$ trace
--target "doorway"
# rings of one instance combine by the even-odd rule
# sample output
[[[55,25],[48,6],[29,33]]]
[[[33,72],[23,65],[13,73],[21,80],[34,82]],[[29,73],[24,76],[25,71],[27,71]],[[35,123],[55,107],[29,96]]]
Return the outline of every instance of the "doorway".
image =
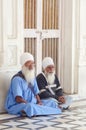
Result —
[[[60,73],[59,72],[60,60],[59,54],[60,44],[60,26],[59,22],[61,17],[60,16],[60,10],[61,12],[60,6],[61,4],[59,0],[24,0],[24,51],[32,53],[34,55],[36,64],[36,74],[38,74],[42,69],[41,64],[42,66],[42,59],[47,56],[48,56],[52,57],[55,63],[56,71],[56,72],[59,76]]]

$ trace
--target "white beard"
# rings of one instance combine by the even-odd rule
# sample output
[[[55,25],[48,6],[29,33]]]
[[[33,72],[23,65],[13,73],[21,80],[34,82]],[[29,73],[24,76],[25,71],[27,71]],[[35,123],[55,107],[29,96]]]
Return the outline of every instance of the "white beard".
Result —
[[[24,75],[27,82],[32,84],[33,86],[33,81],[35,77],[35,69],[33,69],[29,70],[26,66],[23,66],[22,71],[22,72]]]
[[[55,72],[51,73],[46,73],[46,76],[48,84],[52,85],[53,83],[54,85],[55,77]]]

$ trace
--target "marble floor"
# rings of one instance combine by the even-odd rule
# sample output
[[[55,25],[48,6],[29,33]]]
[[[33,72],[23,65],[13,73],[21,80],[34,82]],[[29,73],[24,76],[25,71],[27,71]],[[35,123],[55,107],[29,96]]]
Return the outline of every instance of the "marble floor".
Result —
[[[72,105],[69,109],[70,110],[67,110],[63,111],[61,115],[56,115],[44,116],[34,117],[30,119],[31,118],[25,117],[21,117],[5,114],[0,114],[0,130],[9,130],[7,129],[12,130],[86,130],[86,100],[84,99],[85,100],[75,101],[74,101]]]

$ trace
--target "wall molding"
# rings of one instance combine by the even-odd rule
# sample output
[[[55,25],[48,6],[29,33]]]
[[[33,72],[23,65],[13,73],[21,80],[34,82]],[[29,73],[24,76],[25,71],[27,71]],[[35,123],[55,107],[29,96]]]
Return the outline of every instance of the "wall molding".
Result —
[[[7,52],[8,56],[7,62],[8,66],[12,66],[17,65],[17,46],[15,44],[14,46],[13,45],[9,46],[8,47],[8,54]]]
[[[17,23],[18,25],[17,20],[17,11],[18,13],[17,4],[17,0],[9,0],[8,5],[7,3],[8,13],[8,17],[9,17],[7,21],[7,35],[8,39],[16,39],[17,37],[17,30],[18,26]],[[10,16],[11,16],[11,17],[10,18]]]
[[[24,39],[23,35],[24,27],[24,0],[8,0],[10,1],[4,0],[0,0],[0,8],[1,6],[0,11],[0,35],[1,33],[0,38],[1,36],[0,41],[0,69],[2,69],[2,70],[10,67],[10,70],[13,66],[14,67],[20,66],[19,58],[24,49],[23,50],[24,46]]]

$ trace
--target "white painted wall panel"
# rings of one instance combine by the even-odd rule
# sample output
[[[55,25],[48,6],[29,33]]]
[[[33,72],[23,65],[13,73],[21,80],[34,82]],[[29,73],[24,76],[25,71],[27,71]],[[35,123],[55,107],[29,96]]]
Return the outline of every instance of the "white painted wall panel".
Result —
[[[0,0],[0,7],[1,5],[0,12],[0,18],[1,16],[0,23],[0,33],[2,37],[0,40],[1,45],[0,46],[0,57],[3,57],[0,59],[2,59],[0,63],[2,71],[4,66],[5,70],[6,69],[10,68],[11,70],[10,66],[16,68],[14,67],[18,67],[20,65],[19,62],[19,58],[21,54],[23,51],[23,43],[24,39],[23,35],[24,25],[23,27],[24,22],[23,24],[24,21],[23,16],[24,18],[23,10],[23,6],[24,6],[23,2],[25,1],[22,0]]]

